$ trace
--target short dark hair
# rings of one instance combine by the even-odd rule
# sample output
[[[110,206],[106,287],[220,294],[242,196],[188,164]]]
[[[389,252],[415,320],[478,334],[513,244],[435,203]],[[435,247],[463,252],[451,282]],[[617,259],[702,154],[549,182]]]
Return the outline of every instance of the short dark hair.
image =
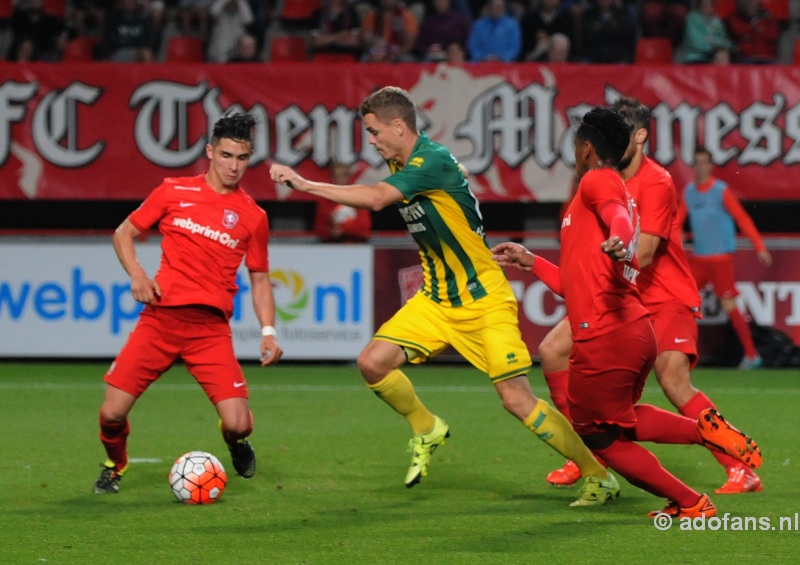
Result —
[[[363,118],[366,114],[374,114],[379,121],[387,123],[396,118],[402,119],[413,132],[417,132],[416,123],[416,107],[409,94],[406,90],[393,86],[388,86],[375,91],[362,101],[359,108],[360,114]]]
[[[649,138],[651,119],[651,112],[650,108],[634,98],[628,97],[621,97],[609,107],[622,115],[626,122],[630,124],[636,129],[644,128],[646,130]]]
[[[710,158],[712,157],[711,153],[706,147],[701,145],[697,145],[694,151],[695,156],[699,154],[704,154],[708,156]]]
[[[214,125],[210,143],[213,145],[223,138],[252,143],[252,132],[258,122],[251,114],[245,113],[225,114]]]
[[[585,114],[576,134],[577,139],[590,141],[593,145],[598,156],[608,164],[616,167],[625,153],[630,141],[630,136],[633,129],[618,112],[610,108],[597,106]]]

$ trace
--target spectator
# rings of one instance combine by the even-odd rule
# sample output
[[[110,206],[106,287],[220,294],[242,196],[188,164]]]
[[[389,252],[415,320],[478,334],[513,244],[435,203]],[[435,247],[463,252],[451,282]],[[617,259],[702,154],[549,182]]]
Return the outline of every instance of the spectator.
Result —
[[[556,63],[564,63],[569,62],[570,52],[570,41],[569,37],[561,33],[553,33],[549,38],[545,62]]]
[[[247,32],[247,27],[253,20],[253,15],[247,0],[213,0],[209,11],[213,20],[211,27],[206,56],[206,60],[213,62],[226,62],[232,55],[239,37]]]
[[[689,0],[645,0],[642,6],[641,24],[644,36],[649,37],[661,37],[669,39],[674,47],[681,43],[689,7]]]
[[[99,40],[105,37],[105,23],[112,4],[111,0],[71,0],[72,10],[71,21],[77,36],[84,36],[93,37]]]
[[[521,60],[528,61],[543,61],[549,59],[550,39],[553,34],[558,33],[567,37],[567,48],[571,42],[574,30],[574,25],[572,14],[561,4],[561,0],[532,0],[521,21],[522,41],[522,51]],[[563,47],[563,38],[558,41],[559,47]]]
[[[710,63],[728,59],[727,55],[733,45],[728,37],[723,21],[717,15],[715,9],[715,0],[699,0],[697,7],[687,15],[683,47],[683,63]],[[719,55],[717,51],[726,51],[725,55]]]
[[[484,15],[474,22],[468,39],[468,45],[470,60],[475,62],[494,61],[510,62],[518,59],[522,45],[520,25],[518,21],[507,13],[506,0],[489,0]]]
[[[726,22],[731,39],[735,47],[734,52],[734,62],[742,64],[773,64],[778,62],[778,40],[780,32],[779,22],[768,12],[761,7],[760,0],[737,0],[737,11],[728,18]]]
[[[58,61],[66,40],[66,27],[64,21],[45,12],[43,8],[43,0],[21,0],[15,9],[11,17],[11,28],[13,36],[10,52],[12,60],[23,61]]]
[[[451,65],[460,65],[466,62],[466,53],[461,43],[453,42],[446,46],[445,51],[446,57],[445,61]]]
[[[357,60],[361,54],[361,34],[359,17],[352,0],[324,0],[320,8],[315,13],[313,17],[314,23],[314,28],[311,35],[311,45],[314,54],[341,54],[350,55]]]
[[[364,242],[368,240],[371,232],[371,213],[365,209],[359,209],[320,198],[316,203],[316,211],[314,223],[314,231],[322,242],[348,242],[352,243],[359,242]],[[331,169],[332,183],[338,185],[346,185],[351,184],[352,171],[349,165],[342,163],[333,163]]]
[[[418,33],[418,23],[413,13],[409,10],[398,0],[380,0],[378,7],[367,12],[362,23],[361,30],[366,52],[362,59],[369,62],[399,62],[412,60],[411,50],[416,40]]]
[[[237,40],[233,56],[227,61],[230,63],[241,63],[260,62],[260,59],[258,55],[258,48],[256,39],[252,35],[244,33]]]
[[[462,49],[466,47],[466,43],[469,36],[471,23],[468,17],[454,8],[451,0],[433,0],[433,10],[427,10],[422,22],[417,40],[414,47],[414,53],[422,61],[441,61],[447,59],[446,47],[454,43],[460,44]]]
[[[109,14],[107,21],[106,34],[100,48],[104,58],[117,62],[153,62],[153,51],[152,46],[154,39],[153,22],[137,2],[137,0],[120,0],[118,7]]]
[[[178,6],[181,34],[186,36],[193,35],[203,39],[207,38],[211,20],[210,8],[213,0],[180,0]]]
[[[581,36],[582,58],[585,62],[596,63],[632,63],[634,59],[636,38],[636,29],[627,9],[615,4],[615,0],[593,0],[593,2],[583,15]]]

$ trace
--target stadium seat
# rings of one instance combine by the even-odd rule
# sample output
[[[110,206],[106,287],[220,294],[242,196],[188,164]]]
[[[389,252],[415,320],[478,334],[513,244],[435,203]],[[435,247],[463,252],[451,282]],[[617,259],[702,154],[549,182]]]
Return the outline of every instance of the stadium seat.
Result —
[[[792,60],[792,64],[796,66],[800,66],[800,38],[794,41],[793,45]]]
[[[202,40],[198,38],[189,36],[174,36],[168,39],[166,57],[166,62],[173,63],[195,63],[204,61],[203,44]]]
[[[284,0],[283,3],[280,14],[281,19],[286,20],[307,20],[312,17],[315,11],[321,7],[321,0]]]
[[[673,64],[673,48],[669,39],[663,38],[641,38],[637,40],[636,47],[635,60],[636,64]]]
[[[279,36],[272,39],[270,43],[270,61],[275,62],[300,61],[307,61],[308,57],[306,41],[303,37],[289,36]]]
[[[94,60],[94,48],[98,41],[91,37],[83,36],[79,36],[67,42],[62,58],[64,62],[85,62]]]

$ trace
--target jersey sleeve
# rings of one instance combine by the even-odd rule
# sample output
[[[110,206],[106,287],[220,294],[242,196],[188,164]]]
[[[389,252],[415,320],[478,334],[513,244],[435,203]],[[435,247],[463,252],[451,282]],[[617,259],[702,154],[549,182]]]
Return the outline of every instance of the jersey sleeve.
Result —
[[[762,238],[752,219],[747,213],[741,203],[727,186],[723,192],[723,203],[727,211],[733,218],[740,230],[752,243],[756,252],[761,251],[766,248]]]
[[[612,202],[617,202],[626,207],[625,189],[621,179],[618,175],[602,169],[587,172],[582,179],[579,193],[585,206],[598,215],[603,207]]]
[[[269,228],[268,220],[266,214],[262,213],[256,226],[253,234],[249,241],[248,246],[246,251],[245,264],[250,271],[257,272],[269,272],[268,254]]]
[[[166,185],[163,183],[152,191],[136,210],[128,216],[128,220],[133,224],[135,228],[141,232],[147,231],[150,228],[161,218],[166,214],[167,210]]]

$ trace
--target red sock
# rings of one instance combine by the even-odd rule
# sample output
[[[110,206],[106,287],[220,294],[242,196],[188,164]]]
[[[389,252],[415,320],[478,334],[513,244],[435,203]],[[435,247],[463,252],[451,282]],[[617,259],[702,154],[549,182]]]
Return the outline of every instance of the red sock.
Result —
[[[567,398],[567,391],[568,369],[554,372],[544,372],[545,379],[550,391],[551,400],[556,407],[569,422],[570,419]]]
[[[128,461],[126,445],[128,436],[130,432],[130,427],[127,418],[121,422],[105,422],[101,415],[100,420],[100,432],[99,437],[104,446],[108,458],[115,463],[116,470],[120,471],[126,466]]]
[[[728,315],[734,330],[738,337],[743,347],[745,356],[750,357],[754,357],[758,355],[758,353],[755,347],[750,329],[748,324],[740,310],[734,308]]]
[[[686,404],[679,409],[682,414],[687,417],[696,420],[704,409],[711,408],[717,409],[714,404],[702,391],[698,391]],[[711,450],[710,451],[715,458],[725,469],[742,466],[737,460],[727,454]]]
[[[688,507],[693,505],[697,502],[701,495],[689,487],[662,467],[655,455],[643,447],[633,442],[619,439],[607,448],[596,450],[596,454],[603,458],[606,463],[632,484],[650,493],[676,502],[683,507]]]
[[[697,428],[696,421],[687,417],[673,413],[651,405],[637,404],[635,408],[637,420],[635,431],[635,441],[647,441],[665,444],[702,444],[702,439]]]

